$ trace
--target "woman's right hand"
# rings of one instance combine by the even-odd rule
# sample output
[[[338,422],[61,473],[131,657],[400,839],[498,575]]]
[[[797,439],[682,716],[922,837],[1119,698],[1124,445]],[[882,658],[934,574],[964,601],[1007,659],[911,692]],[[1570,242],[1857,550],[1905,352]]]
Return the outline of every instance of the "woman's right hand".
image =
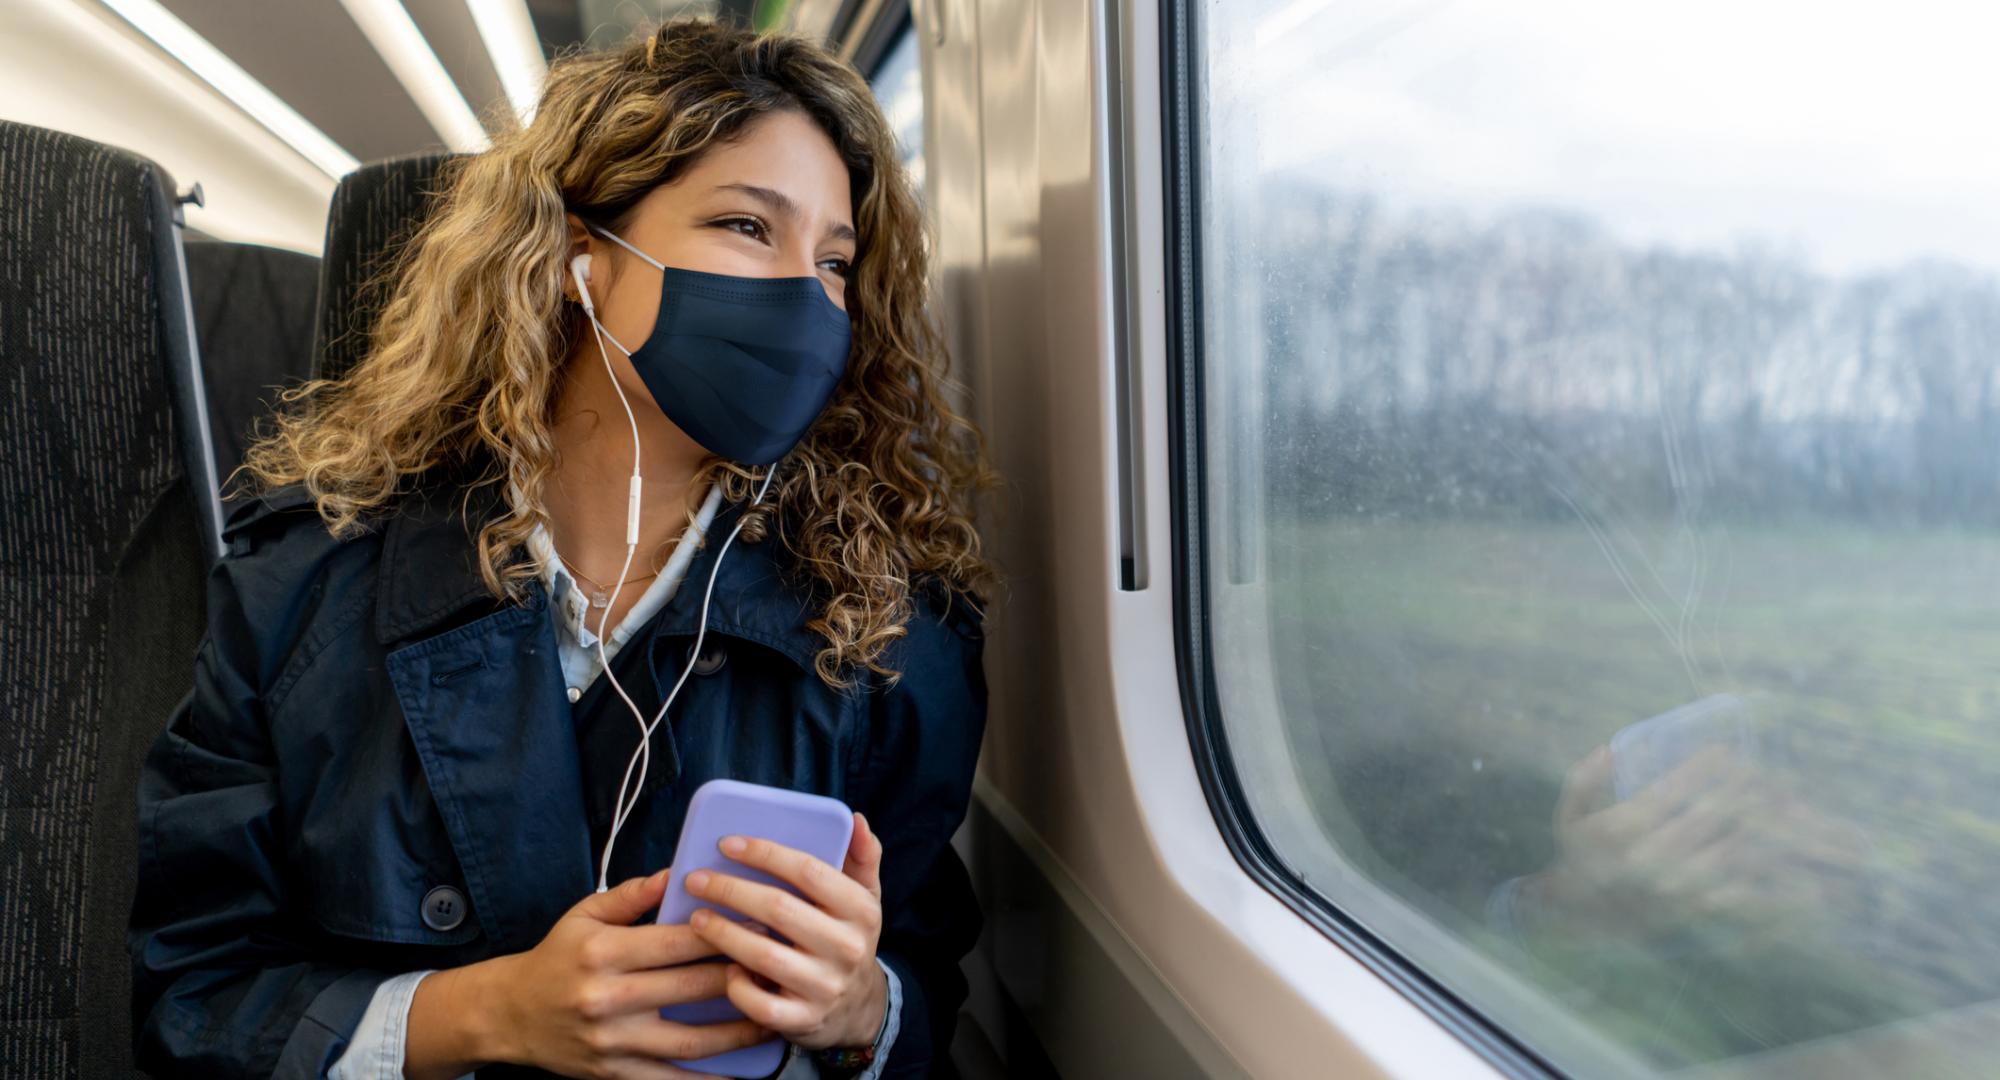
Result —
[[[660,1018],[659,1007],[725,996],[726,963],[688,963],[713,954],[714,948],[683,925],[630,925],[660,904],[669,872],[631,879],[606,892],[586,897],[568,911],[533,950],[433,974],[420,983],[410,1009],[404,1075],[415,1080],[458,1077],[482,1064],[501,1062],[531,1065],[566,1076],[610,1080],[665,1080],[706,1075],[672,1067],[666,1059],[697,1059],[763,1042],[773,1035],[747,1019],[710,1025],[683,1025]]]

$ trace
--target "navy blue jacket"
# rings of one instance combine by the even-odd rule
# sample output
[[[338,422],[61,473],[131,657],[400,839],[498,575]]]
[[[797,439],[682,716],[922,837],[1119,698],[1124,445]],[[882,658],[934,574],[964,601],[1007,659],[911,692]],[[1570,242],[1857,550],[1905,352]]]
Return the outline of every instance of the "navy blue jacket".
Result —
[[[457,966],[534,947],[562,913],[592,890],[609,808],[637,729],[621,702],[595,691],[573,707],[567,698],[547,595],[537,581],[526,605],[495,601],[479,576],[471,536],[496,509],[496,490],[436,483],[411,496],[360,537],[331,538],[302,488],[285,488],[235,506],[226,525],[227,552],[209,576],[207,634],[198,651],[194,685],[151,752],[141,781],[139,885],[130,934],[138,1063],[158,1077],[321,1076],[341,1054],[379,982],[400,971]],[[823,640],[804,626],[815,604],[788,570],[782,543],[736,543],[718,576],[702,663],[655,736],[645,803],[620,834],[612,882],[668,866],[690,794],[705,780],[724,776],[831,795],[864,813],[883,841],[884,932],[878,950],[905,988],[901,1027],[885,1076],[921,1076],[943,1061],[965,987],[957,965],[978,934],[979,914],[964,868],[947,843],[966,810],[986,709],[979,622],[971,605],[933,590],[916,597],[916,614],[887,660],[899,683],[858,671],[849,690],[830,689],[811,668]],[[697,553],[675,598],[613,658],[623,684],[653,706],[688,658],[717,542]],[[442,885],[460,891],[470,909],[452,930],[436,930],[422,917],[425,894]],[[736,511],[724,508],[713,535],[725,535]]]

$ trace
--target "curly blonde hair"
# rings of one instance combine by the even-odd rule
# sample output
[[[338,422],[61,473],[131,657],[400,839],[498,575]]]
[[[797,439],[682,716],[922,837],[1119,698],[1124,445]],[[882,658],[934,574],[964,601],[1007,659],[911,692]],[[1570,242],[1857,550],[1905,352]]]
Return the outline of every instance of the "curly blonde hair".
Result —
[[[801,111],[827,133],[850,172],[859,245],[846,290],[853,335],[849,369],[826,412],[781,463],[764,505],[747,515],[742,539],[756,543],[773,526],[822,603],[808,626],[827,640],[815,663],[821,679],[840,687],[857,664],[894,679],[881,661],[912,615],[911,591],[940,584],[948,595],[976,599],[994,580],[972,520],[972,499],[990,480],[977,433],[944,396],[945,347],[926,313],[928,266],[922,212],[899,161],[893,135],[863,79],[810,41],[682,19],[610,51],[569,55],[553,65],[532,123],[497,138],[491,149],[450,163],[436,207],[377,281],[384,302],[362,360],[345,376],[309,381],[283,394],[281,412],[248,452],[241,470],[263,489],[303,483],[333,536],[357,534],[431,471],[472,469],[467,492],[487,484],[505,484],[507,512],[484,525],[477,540],[482,572],[495,597],[520,600],[540,568],[532,559],[511,559],[545,515],[540,497],[557,457],[551,429],[562,363],[587,326],[563,296],[569,241],[565,213],[617,229],[647,193],[684,173],[705,151],[738,136],[757,117],[784,110]],[[718,482],[731,501],[746,502],[759,475],[712,457],[701,465],[694,491]]]

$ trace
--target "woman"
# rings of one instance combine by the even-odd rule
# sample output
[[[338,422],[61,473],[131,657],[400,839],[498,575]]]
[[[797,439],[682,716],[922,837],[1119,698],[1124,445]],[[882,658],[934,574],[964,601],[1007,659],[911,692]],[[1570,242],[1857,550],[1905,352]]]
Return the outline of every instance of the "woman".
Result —
[[[132,932],[140,1064],[157,1076],[488,1076],[518,1068],[576,1076],[698,1076],[670,1065],[783,1036],[796,1051],[785,1075],[918,1076],[943,1063],[979,918],[964,871],[946,843],[964,814],[985,711],[976,594],[989,580],[968,506],[985,477],[973,432],[939,394],[940,344],[924,319],[926,261],[918,212],[877,105],[854,72],[806,42],[681,21],[622,49],[557,63],[532,124],[455,167],[444,198],[400,259],[366,359],[342,380],[307,384],[245,463],[257,493],[230,514],[193,690],[150,755],[140,794],[142,873]],[[736,859],[797,884],[806,902],[728,874],[689,882],[693,892],[770,927],[782,941],[720,919],[692,926],[639,925],[657,908],[689,795],[721,776],[834,795],[860,811],[843,867],[756,842]],[[747,1019],[699,1026],[664,1021],[658,1007],[726,995]]]

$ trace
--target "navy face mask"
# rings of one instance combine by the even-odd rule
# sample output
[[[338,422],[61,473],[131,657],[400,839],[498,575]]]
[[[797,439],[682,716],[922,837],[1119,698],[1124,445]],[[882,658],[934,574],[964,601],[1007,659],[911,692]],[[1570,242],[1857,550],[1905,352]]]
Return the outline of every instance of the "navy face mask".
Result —
[[[816,278],[746,278],[667,267],[608,230],[590,227],[662,272],[658,317],[649,336],[637,349],[628,349],[591,317],[596,329],[628,356],[661,411],[696,442],[720,457],[748,465],[767,465],[778,461],[798,443],[826,407],[846,369],[852,335],[848,318]]]

